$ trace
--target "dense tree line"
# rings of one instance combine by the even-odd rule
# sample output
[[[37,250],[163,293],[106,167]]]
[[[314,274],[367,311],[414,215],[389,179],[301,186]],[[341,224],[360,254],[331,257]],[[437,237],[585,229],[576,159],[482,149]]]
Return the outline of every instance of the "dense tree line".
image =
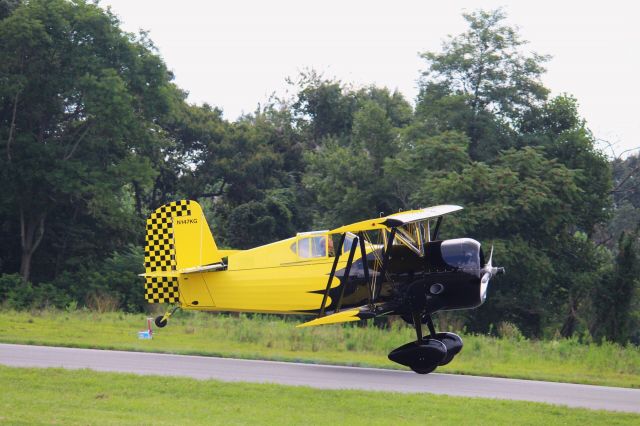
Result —
[[[189,197],[203,203],[217,240],[223,247],[248,248],[291,236],[297,231],[336,226],[385,213],[442,203],[460,203],[466,210],[448,220],[443,237],[470,236],[496,248],[496,259],[509,273],[492,283],[487,305],[459,316],[470,331],[487,331],[502,321],[512,321],[528,336],[577,336],[639,343],[640,239],[640,157],[611,160],[596,148],[594,138],[578,112],[577,99],[565,94],[552,97],[541,81],[547,57],[526,51],[525,44],[500,10],[464,14],[469,30],[444,42],[440,52],[425,52],[415,107],[399,93],[377,86],[355,88],[308,71],[292,82],[297,94],[291,99],[277,99],[232,122],[213,106],[189,104],[147,35],[123,33],[114,14],[86,1],[44,0],[20,1],[0,0],[0,176],[3,193],[0,203],[0,299],[14,306],[82,304],[107,294],[127,310],[143,310],[141,273],[144,219],[153,209],[168,201]]]

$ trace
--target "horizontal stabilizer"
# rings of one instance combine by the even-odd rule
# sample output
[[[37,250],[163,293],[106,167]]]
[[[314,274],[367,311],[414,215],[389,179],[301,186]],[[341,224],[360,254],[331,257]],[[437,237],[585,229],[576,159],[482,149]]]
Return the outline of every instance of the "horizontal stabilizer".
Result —
[[[226,265],[222,263],[217,263],[213,264],[201,266],[198,266],[189,268],[181,269],[179,272],[183,274],[186,274],[202,272],[209,272],[214,271],[221,270],[226,268]]]
[[[169,277],[176,278],[181,274],[177,271],[158,271],[156,272],[148,272],[140,274],[138,274],[138,276],[143,277],[150,277],[148,278],[157,277]]]
[[[217,264],[206,265],[187,268],[181,269],[177,271],[163,271],[149,272],[138,275],[144,277],[177,277],[181,274],[187,274],[216,271],[225,269],[226,265],[222,263],[215,263]]]

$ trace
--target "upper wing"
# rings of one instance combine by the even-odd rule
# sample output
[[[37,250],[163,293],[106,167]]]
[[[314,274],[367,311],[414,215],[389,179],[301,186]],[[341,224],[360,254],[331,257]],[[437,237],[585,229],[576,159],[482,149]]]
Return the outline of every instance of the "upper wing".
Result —
[[[422,209],[403,212],[375,219],[371,219],[343,226],[329,231],[329,234],[339,234],[347,232],[355,232],[385,229],[392,228],[441,216],[450,213],[461,210],[462,206],[452,205],[439,205]]]
[[[464,209],[460,206],[454,205],[439,205],[417,210],[397,213],[386,217],[384,224],[389,227],[395,227],[421,221],[458,211]]]

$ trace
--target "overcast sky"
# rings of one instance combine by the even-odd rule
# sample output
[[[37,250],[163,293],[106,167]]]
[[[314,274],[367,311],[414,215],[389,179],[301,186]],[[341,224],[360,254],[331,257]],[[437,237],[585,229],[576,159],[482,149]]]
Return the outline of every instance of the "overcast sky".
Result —
[[[638,22],[640,8],[633,0],[581,1],[539,0],[535,2],[450,0],[441,2],[418,0],[383,1],[337,0],[277,0],[265,1],[243,0],[212,2],[189,0],[110,0],[101,2],[103,7],[111,6],[127,31],[147,30],[170,69],[175,73],[177,84],[190,93],[189,102],[206,103],[222,108],[227,119],[234,120],[244,112],[251,112],[273,92],[282,96],[287,90],[286,77],[296,77],[301,70],[312,68],[358,87],[374,84],[400,90],[412,103],[417,93],[416,81],[425,65],[417,52],[439,50],[446,36],[459,34],[466,29],[461,13],[474,10],[480,5],[486,9],[504,6],[510,24],[518,26],[522,37],[530,42],[529,48],[539,53],[553,55],[543,80],[554,94],[565,92],[575,95],[580,104],[580,111],[596,137],[612,142],[616,153],[640,146],[640,125],[638,103],[640,86],[636,80],[640,74],[640,26]]]

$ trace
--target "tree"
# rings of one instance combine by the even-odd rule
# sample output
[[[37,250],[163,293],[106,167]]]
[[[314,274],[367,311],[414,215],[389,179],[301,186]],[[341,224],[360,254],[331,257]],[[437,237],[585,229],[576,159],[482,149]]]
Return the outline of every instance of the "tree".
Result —
[[[469,25],[469,30],[444,42],[442,52],[426,52],[421,55],[428,62],[428,69],[424,71],[421,85],[423,98],[426,93],[438,92],[445,96],[461,96],[470,110],[466,130],[471,140],[470,151],[473,159],[485,159],[496,153],[499,146],[492,148],[490,152],[483,152],[483,142],[494,143],[486,132],[494,120],[516,127],[526,113],[545,99],[549,91],[540,83],[540,77],[545,70],[543,64],[549,57],[533,53],[526,55],[521,49],[526,42],[522,40],[515,29],[503,24],[506,17],[502,9],[490,11],[478,11],[462,15]]]
[[[398,148],[397,134],[394,130],[391,121],[383,108],[373,101],[366,101],[358,111],[354,114],[353,129],[353,145],[365,148],[372,160],[372,164],[370,166],[379,177],[383,175],[383,165],[385,158],[393,157],[397,152]]]
[[[522,146],[539,146],[544,148],[546,157],[554,159],[574,171],[576,183],[580,189],[580,193],[572,204],[576,227],[589,235],[593,233],[595,225],[608,220],[611,209],[611,191],[612,185],[611,168],[607,157],[595,147],[595,142],[591,133],[586,127],[585,121],[578,115],[578,104],[575,98],[566,94],[557,96],[529,112],[527,121],[522,124],[518,144]]]
[[[437,178],[441,178],[452,172],[460,172],[472,163],[468,154],[469,140],[465,134],[455,131],[446,131],[436,135],[414,139],[408,137],[402,140],[399,152],[395,158],[386,158],[384,164],[384,171],[385,179],[390,185],[389,196],[397,200],[400,208],[406,210],[425,206],[434,200],[430,193],[435,189]]]
[[[347,90],[340,81],[323,79],[321,75],[313,71],[301,74],[297,84],[300,89],[297,95],[297,99],[292,106],[295,116],[307,135],[307,145],[314,147],[321,143],[322,139],[330,136],[337,137],[350,134],[353,122],[353,114],[357,107],[355,94],[351,91]]]
[[[614,186],[613,190],[615,205],[621,205],[625,202],[628,202],[636,208],[640,208],[640,154],[630,155],[630,156],[623,160],[618,158],[613,161]]]
[[[382,88],[374,86],[370,86],[360,90],[356,94],[359,109],[363,108],[363,103],[372,102],[376,104],[385,111],[385,115],[390,121],[392,126],[396,128],[402,128],[411,124],[413,117],[413,109],[410,103],[404,97],[401,93],[396,90],[392,93],[385,87]]]
[[[167,92],[172,90],[171,75],[144,35],[140,38],[122,32],[114,15],[84,1],[34,0],[21,5],[0,23],[0,136],[2,143],[1,167],[5,220],[19,225],[21,251],[20,272],[25,281],[31,277],[33,255],[44,241],[51,240],[52,221],[65,221],[67,232],[83,220],[92,221],[94,228],[104,224],[117,227],[133,226],[122,204],[127,192],[126,184],[134,182],[150,186],[154,173],[151,163],[138,154],[164,137],[156,123],[167,110]],[[57,214],[66,211],[69,216]]]
[[[634,331],[630,328],[631,309],[634,305],[634,299],[638,297],[638,289],[640,289],[640,259],[639,240],[637,231],[632,233],[623,232],[618,243],[619,252],[616,258],[614,272],[606,277],[593,296],[596,309],[597,322],[593,324],[593,334],[599,338],[626,344]]]
[[[325,142],[322,148],[306,155],[307,167],[303,182],[308,189],[315,195],[316,224],[321,227],[333,227],[359,220],[364,220],[383,207],[378,202],[381,198],[381,185],[371,164],[371,159],[367,151],[358,146],[343,147],[337,140],[330,139]]]
[[[302,158],[303,147],[302,138],[294,127],[291,112],[280,104],[274,103],[258,109],[252,114],[246,115],[233,123],[222,122],[219,111],[190,106],[186,117],[178,117],[175,124],[177,145],[183,147],[185,153],[180,155],[186,159],[177,182],[177,188],[188,198],[201,200],[210,204],[210,209],[214,214],[210,221],[221,244],[237,248],[246,248],[289,237],[299,230],[309,226],[308,213],[309,203],[301,201],[307,196],[301,184],[304,165]]]
[[[160,150],[156,150],[154,166],[159,172],[147,203],[154,208],[179,198],[198,199],[208,198],[213,199],[223,195],[227,185],[222,169],[216,161],[222,161],[222,147],[232,126],[222,118],[222,111],[207,104],[201,106],[190,105],[180,99],[173,103],[170,112],[161,124],[173,143]]]
[[[20,5],[21,1],[22,0],[0,0],[0,21],[8,16]]]

